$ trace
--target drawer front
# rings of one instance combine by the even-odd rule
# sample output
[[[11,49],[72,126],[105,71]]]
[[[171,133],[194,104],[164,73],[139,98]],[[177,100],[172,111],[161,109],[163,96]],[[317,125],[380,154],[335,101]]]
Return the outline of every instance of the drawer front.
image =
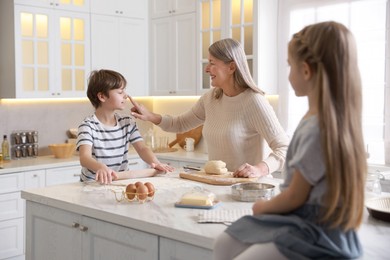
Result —
[[[13,174],[4,174],[0,175],[0,194],[8,193],[22,190],[24,187],[24,174],[22,173],[15,173]]]
[[[68,183],[80,182],[81,168],[81,166],[73,166],[71,167],[56,168],[48,169],[46,171],[46,186]]]
[[[188,162],[180,162],[179,164],[181,168],[184,167],[191,167],[200,168],[204,168],[204,165],[205,163]]]
[[[24,202],[21,196],[20,192],[15,192],[13,193],[1,194],[0,197],[0,221],[3,220],[14,218],[23,217],[24,215]]]
[[[24,189],[37,188],[46,186],[45,185],[45,170],[37,170],[35,171],[31,171],[25,172],[24,181]]]
[[[23,237],[24,227],[24,218],[19,218],[0,222],[0,259],[3,259],[18,256],[23,254],[24,250],[24,241]]]
[[[129,170],[144,169],[149,168],[147,164],[141,159],[129,159],[128,162],[128,168]]]

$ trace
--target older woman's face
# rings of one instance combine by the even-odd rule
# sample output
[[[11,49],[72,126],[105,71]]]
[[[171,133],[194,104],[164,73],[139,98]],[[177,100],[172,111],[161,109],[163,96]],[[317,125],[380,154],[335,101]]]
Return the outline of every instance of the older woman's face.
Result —
[[[215,87],[223,88],[224,85],[232,80],[234,71],[231,67],[230,64],[226,64],[222,61],[216,58],[209,54],[208,58],[209,62],[204,71],[210,75],[211,83],[212,86]]]

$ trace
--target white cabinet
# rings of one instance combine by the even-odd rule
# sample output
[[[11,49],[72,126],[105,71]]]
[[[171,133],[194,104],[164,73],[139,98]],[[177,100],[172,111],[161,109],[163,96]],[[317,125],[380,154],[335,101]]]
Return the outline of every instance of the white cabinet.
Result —
[[[191,260],[208,259],[212,259],[213,257],[212,251],[177,241],[161,237],[159,242],[160,254],[160,260],[168,260],[172,259],[179,260]]]
[[[144,169],[149,168],[148,164],[143,161],[142,159],[138,158],[136,159],[129,159],[128,162],[128,168],[129,170]]]
[[[109,1],[105,0],[93,0],[91,4],[91,13],[94,14],[112,15],[119,16],[130,17],[144,19],[147,17],[147,1],[131,0],[113,0]]]
[[[80,12],[89,12],[89,7],[90,1],[88,0],[14,0],[14,3],[17,4],[33,6],[40,7],[57,9],[73,11]]]
[[[196,11],[196,1],[192,0],[152,0],[150,10],[151,8],[151,17],[153,18],[162,17],[180,14],[194,12]]]
[[[24,227],[25,205],[24,200],[21,198],[20,191],[29,188],[45,187],[45,170],[33,170],[35,171],[22,172],[0,175],[0,259],[4,259],[14,257],[24,259],[24,237],[25,232]]]
[[[80,181],[81,170],[81,166],[71,166],[67,167],[51,168],[46,170],[46,186],[61,184],[67,183],[78,182]]]
[[[150,234],[98,220],[32,202],[27,202],[27,234],[26,255],[32,259],[100,259],[158,259],[158,237]]]
[[[146,96],[149,94],[148,61],[148,47],[147,5],[147,1],[112,1],[93,1],[91,4],[91,40],[93,44],[91,46],[92,70],[105,69],[109,69],[118,71],[127,79],[127,91],[130,96]],[[112,9],[116,9],[120,2],[121,6],[120,9],[122,13],[117,13]]]
[[[91,19],[91,38],[93,43],[91,47],[92,57],[92,70],[105,69],[111,69],[119,72],[127,79],[127,93],[132,96],[147,96],[149,92],[148,85],[148,68],[147,27],[147,23],[146,19],[137,19],[104,15],[98,15],[92,14]]]
[[[2,34],[0,41],[0,66],[5,69],[0,72],[0,98],[39,98],[72,97],[84,97],[87,84],[87,78],[90,68],[90,38],[89,13],[70,11],[66,8],[43,8],[22,4],[14,4],[9,0],[0,1],[0,30]],[[72,6],[84,10],[85,6]],[[18,1],[24,4],[28,1]]]
[[[177,169],[179,169],[185,167],[190,167],[203,168],[206,161],[204,162],[196,162],[183,160],[177,159],[178,160],[173,160],[161,158],[159,158],[160,161],[176,168]]]
[[[175,15],[151,20],[151,64],[150,68],[151,74],[151,91],[152,95],[196,95],[196,63],[197,43],[196,30],[196,13],[187,13],[189,14]]]

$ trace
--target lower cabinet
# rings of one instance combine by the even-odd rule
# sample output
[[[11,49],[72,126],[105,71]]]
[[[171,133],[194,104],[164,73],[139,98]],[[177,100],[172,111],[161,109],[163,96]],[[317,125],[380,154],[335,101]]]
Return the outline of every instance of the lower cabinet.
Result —
[[[139,158],[135,159],[129,159],[128,162],[128,166],[129,170],[143,169],[150,168],[150,166],[141,159]]]
[[[66,211],[39,204],[32,202],[27,202],[27,208],[26,253],[27,259],[54,259],[58,260],[79,259],[158,259],[158,238],[157,236],[135,230]]]
[[[80,167],[79,165],[72,166],[26,171],[0,175],[0,259],[14,260],[25,259],[24,255],[25,251],[25,201],[20,197],[21,190],[33,188],[37,188],[51,185],[79,181]],[[34,258],[37,259],[46,259],[44,258]]]
[[[206,249],[193,246],[188,244],[173,240],[161,237],[160,240],[160,255],[159,260],[173,260],[171,259],[179,260],[198,260],[200,259],[205,260],[213,258],[212,251]]]
[[[78,166],[72,166],[55,168],[51,168],[46,170],[46,186],[61,184],[67,183],[78,182],[80,181],[81,169],[81,165],[76,165]]]
[[[212,259],[212,251],[177,241],[103,221],[80,215],[34,202],[27,201],[26,223],[27,227],[26,232],[26,259],[47,259],[66,260],[70,259],[74,260],[81,259],[85,260],[90,259],[127,259],[142,260],[147,259],[149,260],[158,259],[162,260],[181,259],[185,260]]]

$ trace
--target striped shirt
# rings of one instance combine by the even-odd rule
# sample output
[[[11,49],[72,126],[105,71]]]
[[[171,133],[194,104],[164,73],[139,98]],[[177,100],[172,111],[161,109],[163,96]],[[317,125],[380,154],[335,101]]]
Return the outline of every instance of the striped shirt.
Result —
[[[98,161],[103,163],[116,172],[124,171],[128,170],[128,153],[129,145],[143,140],[135,122],[132,117],[115,114],[116,120],[116,126],[107,126],[102,124],[95,115],[95,114],[85,118],[78,128],[77,151],[81,145],[88,145],[92,147],[92,157]],[[94,180],[96,173],[84,167],[82,167],[81,181]]]

